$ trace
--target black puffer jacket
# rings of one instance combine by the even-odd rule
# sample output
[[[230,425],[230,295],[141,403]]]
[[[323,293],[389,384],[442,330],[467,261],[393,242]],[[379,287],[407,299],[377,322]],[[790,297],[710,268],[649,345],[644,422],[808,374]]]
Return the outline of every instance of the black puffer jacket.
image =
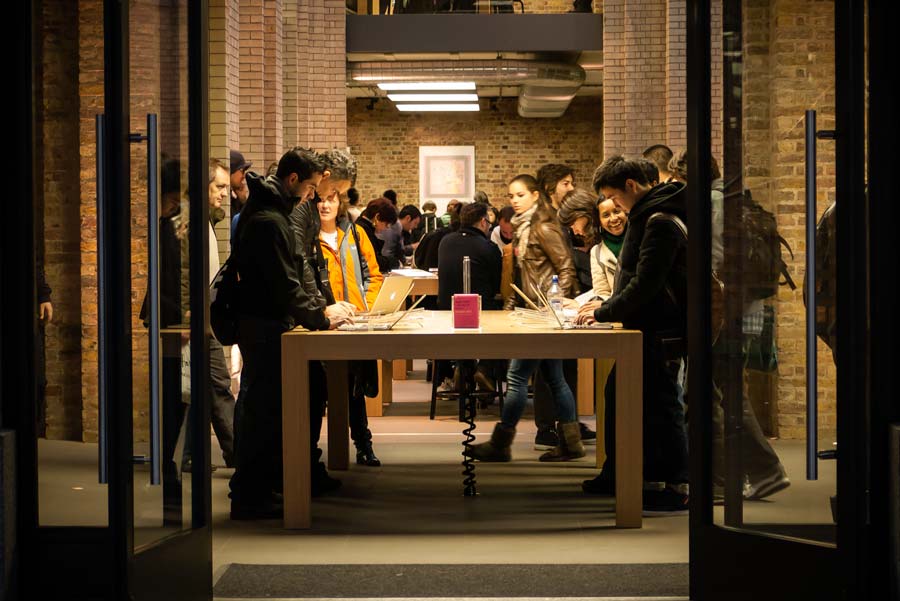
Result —
[[[595,313],[595,320],[603,322],[621,322],[628,328],[641,330],[645,334],[668,333],[679,336],[684,334],[686,327],[686,304],[687,290],[686,269],[687,245],[684,235],[671,219],[655,218],[648,224],[649,218],[658,212],[676,216],[686,223],[686,196],[684,186],[680,182],[656,185],[633,207],[628,216],[628,227],[619,258],[614,294]]]
[[[283,332],[297,325],[313,330],[326,329],[331,325],[324,313],[324,299],[316,288],[313,270],[296,249],[296,239],[288,218],[294,206],[294,199],[287,196],[279,179],[273,176],[266,178],[250,173],[246,179],[249,190],[248,202],[241,215],[236,233],[235,253],[240,277],[238,310],[242,318],[279,323]]]

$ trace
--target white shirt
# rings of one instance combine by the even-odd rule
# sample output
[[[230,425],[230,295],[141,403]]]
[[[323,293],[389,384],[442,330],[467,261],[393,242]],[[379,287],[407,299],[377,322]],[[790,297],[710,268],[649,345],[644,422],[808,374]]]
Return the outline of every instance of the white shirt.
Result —
[[[328,233],[321,230],[320,235],[321,239],[325,241],[333,250],[338,250],[338,243],[337,241],[338,237],[338,233],[336,229],[333,233]]]
[[[212,284],[213,281],[220,268],[220,264],[218,246],[214,228],[211,222],[208,222],[209,224],[208,250],[209,258],[209,284]]]

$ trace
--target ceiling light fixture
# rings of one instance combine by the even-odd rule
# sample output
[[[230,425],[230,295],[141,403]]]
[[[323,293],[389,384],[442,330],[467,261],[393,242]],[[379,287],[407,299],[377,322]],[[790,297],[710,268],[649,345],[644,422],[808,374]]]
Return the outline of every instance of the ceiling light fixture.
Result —
[[[402,112],[479,112],[479,105],[476,103],[446,104],[418,104],[396,104],[398,110]]]
[[[411,93],[395,94],[391,93],[387,95],[391,101],[398,102],[478,102],[478,95],[474,93]]]
[[[379,83],[378,86],[382,91],[442,91],[459,90],[474,91],[476,87],[474,82],[397,82],[395,83]]]

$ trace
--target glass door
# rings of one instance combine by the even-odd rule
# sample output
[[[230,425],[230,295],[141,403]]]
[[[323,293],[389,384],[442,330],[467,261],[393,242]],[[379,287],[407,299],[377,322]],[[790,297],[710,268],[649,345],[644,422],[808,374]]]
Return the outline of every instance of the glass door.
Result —
[[[20,155],[30,160],[17,187],[16,227],[3,229],[3,282],[23,294],[2,305],[3,355],[3,426],[16,430],[18,474],[19,593],[22,598],[211,599],[211,579],[209,387],[207,148],[207,3],[182,0],[87,1],[41,0],[15,12],[13,29],[23,37],[15,55],[30,63],[17,70],[22,130]],[[6,361],[14,349],[23,358],[12,371]],[[193,469],[185,470],[186,445],[190,445]],[[11,393],[13,382],[21,384],[21,393]]]
[[[728,0],[694,3],[688,38],[694,40],[688,59],[689,107],[704,107],[690,114],[687,163],[692,243],[690,265],[695,301],[688,310],[691,327],[689,382],[692,467],[691,560],[692,599],[841,599],[853,587],[853,563],[844,561],[857,547],[858,528],[866,513],[857,501],[867,485],[866,444],[866,353],[837,355],[838,347],[863,347],[866,335],[865,163],[863,4],[810,1],[785,3]],[[709,27],[710,39],[692,38],[696,35]]]

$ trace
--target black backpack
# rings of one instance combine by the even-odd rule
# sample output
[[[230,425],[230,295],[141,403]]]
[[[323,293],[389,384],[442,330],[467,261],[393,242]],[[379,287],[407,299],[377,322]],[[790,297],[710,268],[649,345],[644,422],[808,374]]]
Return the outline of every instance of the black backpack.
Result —
[[[744,190],[742,197],[742,215],[741,219],[744,236],[743,256],[741,261],[742,283],[745,300],[757,300],[769,298],[776,295],[780,285],[787,285],[794,291],[796,286],[782,257],[782,245],[786,248],[793,260],[793,253],[788,243],[778,232],[775,215],[753,200],[749,190]]]
[[[234,259],[233,251],[224,264],[217,273],[210,287],[210,326],[215,337],[222,345],[227,346],[237,344],[238,320],[237,304],[238,300],[238,283],[239,279]]]

